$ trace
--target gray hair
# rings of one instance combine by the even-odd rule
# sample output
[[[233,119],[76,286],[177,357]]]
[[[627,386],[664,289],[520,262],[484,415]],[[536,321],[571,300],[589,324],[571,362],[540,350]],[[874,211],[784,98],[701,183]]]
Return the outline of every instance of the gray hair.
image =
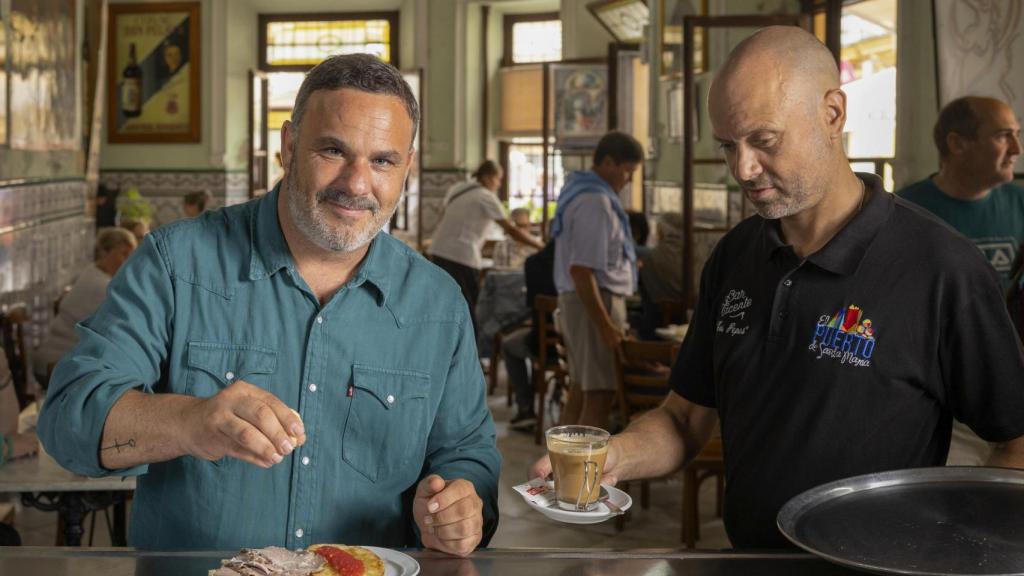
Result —
[[[346,88],[354,89],[369,93],[395,96],[402,101],[413,123],[413,140],[420,122],[420,111],[414,94],[397,69],[373,55],[358,53],[357,54],[337,55],[329,57],[310,70],[300,87],[293,109],[291,120],[298,132],[308,99],[317,90],[336,90]]]
[[[117,248],[126,245],[134,249],[137,245],[137,241],[133,233],[125,228],[117,227],[108,227],[100,230],[97,234],[95,242],[94,260],[98,261]]]

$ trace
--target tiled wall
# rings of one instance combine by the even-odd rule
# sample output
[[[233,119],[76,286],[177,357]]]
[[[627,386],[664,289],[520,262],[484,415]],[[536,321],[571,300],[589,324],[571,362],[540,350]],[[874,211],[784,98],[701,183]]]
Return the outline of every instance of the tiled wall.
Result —
[[[56,181],[14,181],[0,182],[0,309],[23,304],[28,307],[32,320],[28,334],[32,347],[39,342],[52,314],[52,304],[62,287],[70,283],[80,270],[92,260],[94,223],[87,210],[87,185],[81,178]]]
[[[454,169],[446,170],[424,170],[421,185],[421,200],[419,209],[423,211],[422,223],[424,239],[430,238],[439,221],[441,210],[443,206],[443,199],[450,186],[467,181],[468,171]],[[415,214],[410,216],[415,222]]]
[[[183,197],[189,193],[205,189],[211,193],[214,199],[209,209],[248,201],[248,178],[246,172],[204,171],[200,172],[168,171],[102,171],[101,182],[108,187],[117,188],[123,191],[132,186],[137,187],[142,195],[153,205],[154,213],[153,228],[183,217],[182,206]]]

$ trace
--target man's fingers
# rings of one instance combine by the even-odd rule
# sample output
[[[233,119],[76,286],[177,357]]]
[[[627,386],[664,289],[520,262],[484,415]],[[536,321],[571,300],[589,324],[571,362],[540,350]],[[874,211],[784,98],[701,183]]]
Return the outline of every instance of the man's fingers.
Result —
[[[476,497],[475,489],[471,483],[462,479],[452,481],[439,492],[431,497],[427,505],[427,509],[431,514],[435,514],[448,508],[459,501],[471,496]]]
[[[467,519],[459,522],[438,526],[431,526],[430,528],[435,536],[442,541],[455,541],[475,536],[480,536],[482,533],[482,522],[475,521]]]
[[[277,414],[270,404],[271,399],[250,397],[235,405],[234,414],[253,426],[271,443],[278,455],[283,456],[290,454],[295,447],[291,440],[290,436],[285,430]],[[286,412],[289,408],[283,407]]]
[[[268,438],[258,429],[247,421],[237,417],[227,419],[222,431],[232,442],[238,444],[242,451],[250,453],[256,458],[264,462],[278,463],[283,459]]]
[[[274,462],[265,460],[236,444],[230,448],[226,454],[226,456],[240,460],[265,469],[272,467]]]
[[[528,473],[528,479],[541,478],[546,478],[552,471],[549,457],[545,455],[532,465]]]
[[[441,477],[435,474],[432,474],[421,480],[418,485],[415,497],[418,498],[430,498],[445,489],[446,483]],[[429,502],[428,504],[428,510],[430,509]]]
[[[459,501],[448,507],[428,515],[424,519],[424,523],[431,526],[444,526],[459,523],[471,519],[477,519],[481,518],[482,502],[475,494]],[[459,536],[461,538],[469,535]]]
[[[460,556],[466,556],[473,552],[473,551],[479,543],[481,539],[481,535],[477,535],[462,539],[451,541],[438,541],[441,551]]]

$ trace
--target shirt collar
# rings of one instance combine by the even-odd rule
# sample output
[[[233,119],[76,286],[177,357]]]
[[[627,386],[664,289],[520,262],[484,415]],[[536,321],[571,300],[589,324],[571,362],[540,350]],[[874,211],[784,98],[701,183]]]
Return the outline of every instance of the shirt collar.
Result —
[[[280,191],[280,182],[270,192],[258,200],[250,218],[250,231],[251,251],[249,277],[252,280],[260,280],[272,276],[284,268],[295,274],[295,263],[280,226],[278,207]],[[378,305],[384,305],[387,301],[391,284],[389,274],[392,260],[395,256],[395,248],[391,243],[398,242],[382,231],[372,240],[367,254],[355,275],[349,282],[349,287],[357,287],[368,281],[378,292]]]
[[[880,178],[874,174],[855,173],[862,180],[869,195],[864,205],[844,227],[821,249],[808,257],[807,261],[823,269],[842,275],[851,275],[855,272],[879,230],[887,220],[892,211],[894,202],[891,195],[885,191]],[[767,258],[773,256],[777,250],[790,247],[782,241],[778,219],[764,221],[763,243]]]

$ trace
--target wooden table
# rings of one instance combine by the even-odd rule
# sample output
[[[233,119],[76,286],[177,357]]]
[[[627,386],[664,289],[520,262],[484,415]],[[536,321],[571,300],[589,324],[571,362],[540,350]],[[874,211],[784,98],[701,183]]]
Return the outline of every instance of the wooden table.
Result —
[[[690,552],[679,550],[624,550],[568,549],[560,550],[508,549],[504,550],[478,550],[465,560],[430,551],[406,550],[420,565],[420,575],[486,576],[527,574],[531,576],[634,575],[661,575],[681,574],[697,576],[789,576],[795,574],[803,576],[854,576],[861,573],[841,568],[806,554],[761,554]],[[0,548],[0,575],[71,574],[102,574],[111,576],[204,575],[211,569],[219,567],[221,559],[231,557],[236,551],[145,552],[132,549]]]
[[[36,456],[13,460],[0,467],[0,493],[20,493],[23,505],[46,511],[57,511],[63,523],[64,543],[70,546],[80,546],[83,533],[83,521],[86,513],[114,506],[113,545],[126,546],[126,498],[136,487],[135,477],[120,477],[90,478],[77,475],[64,469],[43,451]]]

